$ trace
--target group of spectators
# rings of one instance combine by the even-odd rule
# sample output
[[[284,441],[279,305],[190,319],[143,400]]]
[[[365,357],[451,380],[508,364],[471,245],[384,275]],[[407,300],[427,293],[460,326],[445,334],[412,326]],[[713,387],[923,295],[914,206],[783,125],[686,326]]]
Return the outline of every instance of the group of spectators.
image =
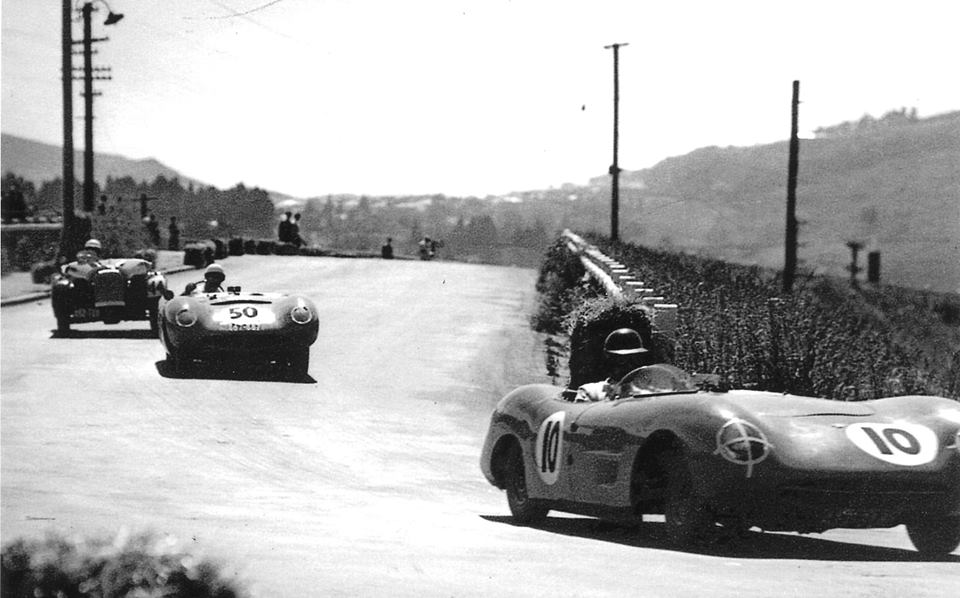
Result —
[[[300,234],[300,228],[299,224],[301,217],[300,213],[293,214],[289,210],[284,214],[278,226],[278,239],[280,243],[289,243],[294,245],[298,248],[302,247],[305,243]]]

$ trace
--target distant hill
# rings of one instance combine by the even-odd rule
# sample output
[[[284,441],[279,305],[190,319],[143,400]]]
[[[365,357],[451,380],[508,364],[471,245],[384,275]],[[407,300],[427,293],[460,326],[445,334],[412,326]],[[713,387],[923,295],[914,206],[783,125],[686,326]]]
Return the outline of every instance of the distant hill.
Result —
[[[62,146],[47,144],[4,133],[0,137],[0,170],[4,173],[10,171],[36,184],[62,177]],[[95,179],[102,182],[109,176],[115,178],[129,176],[138,182],[142,181],[151,182],[159,175],[168,179],[177,178],[185,185],[191,182],[198,186],[210,186],[186,176],[154,159],[133,160],[122,156],[95,152],[94,169]],[[83,150],[75,151],[74,168],[77,180],[83,180]]]
[[[823,137],[801,140],[797,197],[801,263],[822,273],[844,274],[852,256],[847,241],[864,242],[864,252],[874,249],[881,251],[883,283],[960,293],[960,111],[925,119],[869,121],[868,126],[838,126],[823,130]],[[662,161],[650,169],[621,173],[621,237],[646,245],[696,251],[712,257],[779,268],[783,265],[788,142],[748,147],[708,147]],[[609,176],[593,179],[591,197],[609,193]],[[866,253],[860,253],[859,267],[866,268]],[[597,230],[608,230],[608,222],[596,222]]]

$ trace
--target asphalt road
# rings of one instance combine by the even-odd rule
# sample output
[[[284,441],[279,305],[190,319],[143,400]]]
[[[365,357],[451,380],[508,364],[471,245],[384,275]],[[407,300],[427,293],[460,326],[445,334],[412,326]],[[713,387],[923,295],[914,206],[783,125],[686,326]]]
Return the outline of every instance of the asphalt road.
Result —
[[[187,550],[222,561],[258,596],[774,596],[953,596],[960,585],[960,556],[937,562],[924,561],[912,550],[903,529],[832,532],[814,536],[752,533],[744,545],[691,552],[672,550],[663,540],[658,519],[630,529],[574,517],[555,516],[538,528],[512,526],[503,494],[486,483],[478,468],[479,451],[491,408],[506,391],[523,382],[547,381],[540,340],[526,325],[534,304],[535,271],[451,263],[258,256],[227,259],[228,282],[253,290],[301,292],[313,298],[323,313],[319,339],[311,350],[310,381],[289,382],[266,371],[200,371],[190,378],[167,377],[160,342],[147,336],[147,323],[82,324],[73,338],[55,338],[49,301],[4,307],[0,316],[2,541],[51,532],[86,535],[150,530],[176,538]],[[169,277],[177,290],[199,275],[194,271]]]

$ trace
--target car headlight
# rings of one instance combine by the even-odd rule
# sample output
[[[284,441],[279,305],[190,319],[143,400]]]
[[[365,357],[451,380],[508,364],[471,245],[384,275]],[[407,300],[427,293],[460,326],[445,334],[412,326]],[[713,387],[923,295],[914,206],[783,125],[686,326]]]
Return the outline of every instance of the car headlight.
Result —
[[[195,324],[197,320],[197,316],[195,312],[186,307],[182,308],[176,313],[175,320],[178,325],[182,327],[189,327]]]
[[[313,318],[313,314],[309,307],[302,305],[298,305],[291,310],[290,315],[291,319],[296,323],[301,325],[309,323]]]

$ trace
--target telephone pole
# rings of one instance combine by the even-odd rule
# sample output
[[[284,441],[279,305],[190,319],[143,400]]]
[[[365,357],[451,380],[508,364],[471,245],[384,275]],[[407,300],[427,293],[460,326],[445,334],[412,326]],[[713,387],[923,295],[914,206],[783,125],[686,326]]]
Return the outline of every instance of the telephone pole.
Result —
[[[62,0],[62,88],[63,113],[62,190],[62,208],[63,212],[59,254],[69,260],[79,249],[82,242],[76,229],[74,199],[74,177],[73,116],[73,92],[72,83],[73,79],[72,56],[72,0]]]
[[[619,177],[618,154],[619,132],[618,128],[619,112],[619,47],[628,45],[628,43],[618,43],[603,47],[607,49],[613,49],[614,63],[614,99],[613,150],[613,162],[608,171],[612,175],[611,185],[611,241],[619,241]]]
[[[797,263],[797,249],[798,225],[796,217],[796,192],[798,169],[799,140],[798,134],[799,83],[796,79],[793,84],[791,135],[789,145],[787,195],[786,222],[785,257],[783,277],[783,290],[786,294],[792,291]]]

